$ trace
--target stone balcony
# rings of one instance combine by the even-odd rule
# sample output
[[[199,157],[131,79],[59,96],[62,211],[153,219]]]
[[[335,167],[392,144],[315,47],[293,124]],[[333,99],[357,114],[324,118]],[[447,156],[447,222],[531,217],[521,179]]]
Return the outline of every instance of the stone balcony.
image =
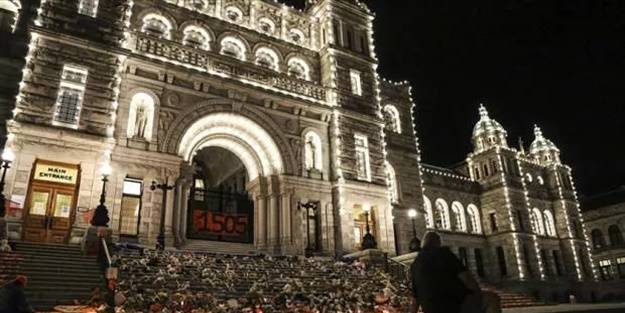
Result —
[[[262,87],[272,89],[317,102],[327,102],[327,93],[326,88],[316,83],[297,79],[282,73],[263,68],[251,62],[244,62],[209,51],[200,50],[167,40],[156,38],[140,33],[133,33],[129,46],[134,53],[172,63],[216,75],[242,81]]]

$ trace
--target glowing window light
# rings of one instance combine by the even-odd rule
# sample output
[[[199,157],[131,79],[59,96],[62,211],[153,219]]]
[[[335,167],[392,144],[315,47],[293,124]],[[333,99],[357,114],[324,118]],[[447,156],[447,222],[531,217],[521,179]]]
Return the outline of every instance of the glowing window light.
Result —
[[[171,38],[172,24],[168,19],[163,16],[159,14],[154,13],[150,13],[143,17],[142,23],[143,22],[142,26],[141,31],[155,37],[160,38],[169,39]]]
[[[206,50],[210,50],[210,44],[211,38],[207,30],[202,27],[195,25],[190,25],[185,27],[183,31],[183,44],[189,46],[199,49]]]
[[[270,48],[266,47],[261,47],[256,50],[255,55],[255,64],[271,69],[275,71],[279,71],[279,59],[278,55],[276,51]]]

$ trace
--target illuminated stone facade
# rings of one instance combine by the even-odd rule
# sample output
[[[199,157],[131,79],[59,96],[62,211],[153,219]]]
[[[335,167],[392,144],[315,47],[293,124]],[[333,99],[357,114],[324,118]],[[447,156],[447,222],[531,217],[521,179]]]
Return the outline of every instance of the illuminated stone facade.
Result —
[[[483,110],[472,140],[476,148],[462,165],[448,170],[421,164],[409,84],[389,82],[378,77],[372,25],[373,14],[357,0],[310,0],[302,12],[273,1],[253,0],[46,0],[17,8],[16,30],[5,29],[2,34],[14,46],[2,55],[6,87],[0,100],[6,106],[8,138],[5,146],[16,153],[5,191],[11,195],[10,223],[12,238],[79,243],[102,190],[103,165],[111,165],[105,201],[111,214],[110,226],[116,239],[130,224],[123,217],[129,203],[136,203],[136,241],[153,246],[160,227],[162,192],[148,188],[152,181],[173,183],[166,202],[165,235],[167,246],[186,247],[190,217],[188,203],[196,185],[194,157],[207,149],[223,149],[238,159],[243,167],[227,162],[227,153],[209,160],[210,169],[228,168],[230,174],[217,174],[231,188],[243,176],[245,192],[253,202],[253,249],[279,254],[302,254],[310,244],[310,226],[315,228],[316,253],[334,255],[358,250],[368,221],[379,248],[393,254],[407,253],[413,230],[408,211],[415,209],[418,237],[428,228],[440,229],[446,242],[477,271],[476,249],[481,249],[485,281],[548,282],[591,280],[593,275],[569,168],[560,164],[558,148],[538,137],[534,151],[526,155],[507,146],[504,129]],[[75,191],[66,217],[63,205],[52,204],[52,217],[28,217],[45,188],[56,190],[58,183],[36,178],[34,164],[53,161],[60,171],[78,165],[78,183],[62,185]],[[505,276],[496,270],[498,247],[502,249],[507,269]],[[312,223],[302,205],[312,203],[316,209]],[[557,250],[562,274],[557,276],[552,252]],[[552,214],[552,229],[544,228],[545,214]],[[541,221],[529,217],[536,207]],[[550,254],[547,261],[541,258],[541,249]],[[63,222],[68,224],[66,237],[62,235]],[[52,238],[46,233],[58,226]]]

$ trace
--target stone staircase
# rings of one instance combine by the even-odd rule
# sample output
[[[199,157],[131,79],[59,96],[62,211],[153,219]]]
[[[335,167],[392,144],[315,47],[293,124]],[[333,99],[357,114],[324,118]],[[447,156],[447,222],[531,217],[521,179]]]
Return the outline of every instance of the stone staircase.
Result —
[[[533,297],[529,295],[521,293],[510,292],[499,289],[494,286],[487,284],[480,284],[482,290],[496,293],[501,299],[502,307],[504,308],[508,308],[527,307],[532,306],[545,305],[545,303],[540,302]]]
[[[75,245],[41,244],[21,242],[16,243],[15,254],[22,258],[19,267],[19,273],[27,276],[29,281],[25,291],[28,300],[33,307],[38,310],[48,310],[58,304],[72,304],[74,300],[84,302],[89,300],[92,287],[102,287],[104,282],[102,273],[96,261],[96,257],[84,256],[81,251],[79,246]]]
[[[252,255],[257,254],[256,248],[251,244],[234,243],[224,242],[211,241],[197,240],[187,240],[184,246],[179,249],[183,251],[198,252],[219,254],[234,255]]]
[[[20,267],[23,260],[23,256],[16,252],[0,252],[0,285],[5,283],[14,279],[16,275],[21,274]]]

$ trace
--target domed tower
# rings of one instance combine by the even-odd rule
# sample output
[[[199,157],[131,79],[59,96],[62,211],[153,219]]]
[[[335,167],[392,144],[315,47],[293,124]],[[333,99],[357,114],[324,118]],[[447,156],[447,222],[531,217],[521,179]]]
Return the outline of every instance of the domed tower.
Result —
[[[506,130],[495,120],[490,118],[488,112],[482,103],[480,106],[479,111],[480,119],[475,126],[473,131],[472,140],[474,147],[474,153],[479,153],[495,146],[508,147]]]
[[[560,151],[557,147],[552,141],[545,138],[539,126],[535,125],[534,130],[535,138],[530,147],[530,156],[542,165],[559,164],[561,163],[560,158]]]

